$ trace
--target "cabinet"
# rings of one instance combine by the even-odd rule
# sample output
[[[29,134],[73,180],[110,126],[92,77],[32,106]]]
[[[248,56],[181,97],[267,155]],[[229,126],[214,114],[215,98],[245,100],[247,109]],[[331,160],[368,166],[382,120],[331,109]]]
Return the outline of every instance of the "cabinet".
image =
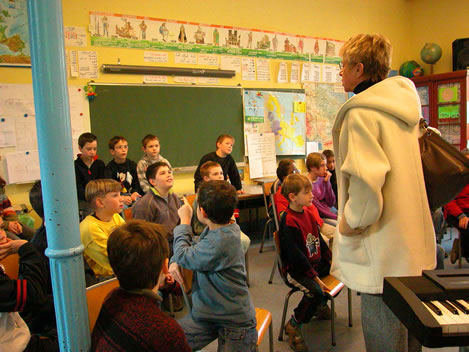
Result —
[[[468,88],[469,70],[463,70],[452,72],[411,78],[415,84],[419,95],[422,107],[422,115],[430,126],[437,128],[441,133],[443,138],[460,150],[466,148],[467,144],[467,104],[469,100],[467,86]]]

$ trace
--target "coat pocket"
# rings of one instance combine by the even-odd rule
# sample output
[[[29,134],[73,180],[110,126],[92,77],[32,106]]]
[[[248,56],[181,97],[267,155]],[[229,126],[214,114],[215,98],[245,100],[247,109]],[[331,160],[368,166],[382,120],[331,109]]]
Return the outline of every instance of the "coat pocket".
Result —
[[[340,240],[338,244],[338,257],[337,259],[341,262],[345,262],[359,265],[364,266],[370,266],[370,259],[365,247],[364,240],[364,236],[367,231],[366,229],[363,233],[356,235],[351,236],[347,236],[341,235]]]

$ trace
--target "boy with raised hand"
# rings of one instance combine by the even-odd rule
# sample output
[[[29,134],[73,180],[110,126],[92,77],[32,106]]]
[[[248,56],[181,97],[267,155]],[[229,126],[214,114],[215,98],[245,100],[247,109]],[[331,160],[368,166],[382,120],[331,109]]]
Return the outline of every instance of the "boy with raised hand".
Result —
[[[120,287],[112,291],[104,302],[92,333],[92,344],[91,351],[168,351],[187,352],[191,351],[182,329],[176,321],[162,312],[160,306],[162,299],[158,294],[158,289],[166,283],[175,286],[175,282],[168,272],[168,260],[169,250],[163,226],[140,220],[133,220],[114,230],[108,238],[107,249],[110,264],[119,281]]]
[[[122,136],[115,136],[110,139],[108,144],[110,153],[114,158],[107,165],[105,171],[105,177],[108,178],[113,179],[121,183],[122,189],[122,197],[125,205],[128,207],[139,198],[143,195],[142,191],[139,184],[137,172],[137,166],[135,162],[127,158],[128,150],[128,141]]]
[[[202,165],[200,169],[200,173],[202,177],[204,182],[212,181],[217,180],[223,180],[223,171],[221,167],[218,163],[212,161],[208,161]],[[195,199],[192,205],[193,212],[192,221],[192,227],[195,235],[200,235],[206,226],[198,220],[197,213],[197,199]],[[249,237],[240,230],[240,237],[244,253],[246,253],[249,248],[251,242]],[[234,214],[231,219],[232,222],[236,222]]]
[[[108,260],[107,251],[107,241],[110,234],[115,228],[125,223],[122,217],[119,215],[122,211],[124,204],[120,194],[121,190],[121,185],[117,181],[108,179],[91,180],[86,187],[86,198],[94,212],[86,217],[80,224],[80,229],[81,241],[84,246],[84,257],[96,276],[112,276],[113,272]]]
[[[294,313],[285,327],[285,331],[289,338],[290,347],[295,351],[306,351],[301,331],[301,324],[309,322],[315,314],[320,319],[330,319],[331,312],[326,303],[325,292],[331,291],[319,278],[329,274],[332,257],[331,252],[319,232],[315,216],[311,207],[313,196],[311,192],[311,183],[305,175],[291,174],[282,183],[281,192],[289,203],[287,210],[281,215],[279,237],[282,262],[287,273],[287,278],[291,283],[300,288],[304,295],[299,305],[295,308]]]
[[[151,187],[148,180],[146,176],[146,172],[149,166],[157,162],[165,162],[171,169],[171,165],[167,159],[160,155],[160,143],[158,138],[154,135],[148,134],[142,140],[142,150],[144,151],[144,155],[137,164],[137,171],[139,183],[142,191],[145,193],[149,191]]]
[[[198,206],[197,213],[199,220],[207,226],[196,243],[192,241],[191,221],[192,215],[192,209],[187,202],[177,211],[182,222],[174,230],[175,241],[173,262],[170,267],[171,274],[180,281],[178,265],[194,272],[192,292],[193,307],[191,313],[179,321],[193,350],[201,349],[218,338],[218,351],[256,351],[257,336],[255,312],[246,282],[246,274],[243,250],[241,246],[239,225],[230,221],[237,202],[237,196],[235,188],[226,181],[210,181],[202,183],[197,195]]]
[[[171,167],[166,162],[156,162],[148,167],[146,171],[146,176],[151,186],[149,190],[132,208],[132,215],[134,219],[140,219],[164,225],[167,231],[170,248],[170,252],[172,255],[173,243],[173,230],[179,222],[179,217],[177,211],[182,204],[181,200],[172,190],[174,182],[174,178]]]
[[[80,135],[78,141],[79,149],[81,154],[78,154],[74,163],[78,198],[81,204],[86,202],[85,191],[86,185],[92,180],[104,178],[104,173],[105,165],[102,160],[98,159],[97,152],[97,137],[93,134],[88,132]]]
[[[222,168],[225,180],[229,179],[230,183],[234,186],[238,194],[243,194],[241,179],[235,162],[231,154],[235,140],[231,135],[223,134],[216,139],[216,151],[204,155],[201,159],[198,167],[194,174],[195,193],[197,191],[203,179],[200,173],[200,168],[206,161],[216,161]]]

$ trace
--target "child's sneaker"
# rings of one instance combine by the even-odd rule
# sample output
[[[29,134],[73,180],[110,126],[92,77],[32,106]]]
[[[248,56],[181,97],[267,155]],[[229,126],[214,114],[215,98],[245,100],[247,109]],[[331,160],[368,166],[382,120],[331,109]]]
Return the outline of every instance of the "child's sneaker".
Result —
[[[298,325],[294,322],[292,323],[293,318],[291,318],[289,322],[286,324],[285,328],[285,332],[286,334],[289,338],[289,344],[292,349],[293,350],[297,352],[307,351],[306,350],[304,342],[301,331],[300,326]]]

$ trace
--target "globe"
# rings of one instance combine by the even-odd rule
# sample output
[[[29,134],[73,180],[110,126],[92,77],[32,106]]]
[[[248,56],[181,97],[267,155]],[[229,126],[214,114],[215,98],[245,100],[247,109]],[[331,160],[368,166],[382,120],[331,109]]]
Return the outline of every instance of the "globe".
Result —
[[[438,44],[432,43],[426,43],[422,49],[421,50],[420,54],[423,61],[428,64],[433,64],[437,62],[441,57],[442,53],[442,49],[441,48]]]
[[[417,62],[413,60],[404,62],[400,67],[399,72],[399,74],[402,76],[409,78],[415,77],[423,75],[423,70]]]

